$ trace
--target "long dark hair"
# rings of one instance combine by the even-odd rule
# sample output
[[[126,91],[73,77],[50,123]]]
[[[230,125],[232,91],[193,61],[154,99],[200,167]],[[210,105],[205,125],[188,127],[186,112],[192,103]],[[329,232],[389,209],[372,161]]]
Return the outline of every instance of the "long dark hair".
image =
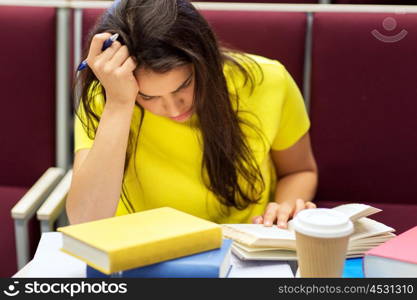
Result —
[[[224,63],[230,63],[236,67],[244,77],[244,86],[248,86],[251,94],[256,83],[256,76],[249,64],[255,64],[263,79],[262,71],[257,63],[243,52],[220,46],[215,35],[206,21],[188,0],[122,0],[103,14],[91,32],[84,51],[86,55],[93,36],[101,32],[119,33],[121,42],[127,46],[130,54],[140,66],[162,73],[182,65],[191,63],[194,67],[195,75],[194,105],[202,138],[203,155],[201,173],[206,186],[226,207],[246,208],[249,204],[258,202],[265,187],[263,176],[243,130],[244,126],[256,132],[258,136],[262,135],[258,129],[240,116],[243,112],[239,110],[239,94],[237,89],[229,94],[223,70]],[[94,110],[93,95],[99,93],[105,94],[103,88],[92,71],[87,68],[78,78],[81,91],[80,97],[75,104],[77,108],[81,105],[85,113],[85,120],[79,116],[90,138],[94,139],[100,117]],[[144,109],[137,103],[141,113],[136,139],[131,128],[126,152],[124,176],[132,156],[135,157],[138,135],[143,121]],[[127,195],[125,184],[123,179],[121,199],[129,212],[134,212],[133,206]],[[233,109],[232,101],[236,101],[236,105]]]

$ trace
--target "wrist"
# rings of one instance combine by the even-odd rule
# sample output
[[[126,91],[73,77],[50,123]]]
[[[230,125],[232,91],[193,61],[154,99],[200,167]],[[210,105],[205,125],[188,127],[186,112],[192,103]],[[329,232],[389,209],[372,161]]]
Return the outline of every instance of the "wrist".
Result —
[[[133,110],[135,103],[135,101],[127,100],[129,101],[119,99],[116,97],[108,96],[107,95],[106,100],[105,108],[112,111],[120,111],[120,112],[124,111],[129,112]]]

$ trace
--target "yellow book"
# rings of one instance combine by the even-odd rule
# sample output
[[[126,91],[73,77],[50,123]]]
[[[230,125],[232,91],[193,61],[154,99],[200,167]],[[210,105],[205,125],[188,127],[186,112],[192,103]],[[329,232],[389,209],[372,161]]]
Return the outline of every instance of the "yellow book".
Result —
[[[221,247],[222,239],[222,233],[221,226],[217,224],[168,207],[164,207],[122,216],[115,217],[79,224],[62,227],[56,229],[63,233],[63,246],[61,250],[75,257],[84,261],[89,265],[104,273],[109,274],[129,269],[148,265]]]

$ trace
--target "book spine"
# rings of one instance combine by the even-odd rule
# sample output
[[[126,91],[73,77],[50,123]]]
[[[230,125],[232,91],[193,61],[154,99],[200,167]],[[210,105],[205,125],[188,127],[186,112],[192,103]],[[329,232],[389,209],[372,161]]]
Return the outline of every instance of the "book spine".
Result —
[[[86,276],[88,278],[109,278],[113,277],[132,278],[217,278],[220,276],[219,272],[219,268],[215,266],[202,266],[185,265],[181,266],[148,266],[140,268],[129,270],[122,272],[117,272],[107,275],[87,265]]]
[[[169,239],[156,241],[145,246],[141,245],[134,247],[117,251],[110,253],[110,261],[111,263],[109,273],[128,269],[141,267],[177,258],[215,249],[221,247],[222,241],[222,232],[220,227],[216,228],[213,228],[200,232],[174,237]]]
[[[146,278],[215,278],[219,277],[219,269],[213,266],[202,266],[185,265],[181,266],[167,266],[159,268],[149,268],[145,267],[140,269],[136,269],[123,272],[123,277],[130,277],[137,278],[135,277]]]

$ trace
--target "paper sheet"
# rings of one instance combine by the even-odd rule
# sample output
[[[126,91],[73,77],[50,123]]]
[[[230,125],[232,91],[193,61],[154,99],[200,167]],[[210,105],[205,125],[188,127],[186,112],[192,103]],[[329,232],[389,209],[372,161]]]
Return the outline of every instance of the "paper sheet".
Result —
[[[59,232],[50,232],[42,234],[42,235],[33,259],[23,268],[13,276],[13,278],[32,277],[40,278],[45,277],[57,278],[61,277],[82,278],[86,278],[86,264],[83,262],[59,250],[62,246],[62,234]]]
[[[289,264],[285,262],[269,261],[245,261],[241,260],[232,253],[231,262],[232,266],[228,276],[228,278],[293,278],[294,275]]]

